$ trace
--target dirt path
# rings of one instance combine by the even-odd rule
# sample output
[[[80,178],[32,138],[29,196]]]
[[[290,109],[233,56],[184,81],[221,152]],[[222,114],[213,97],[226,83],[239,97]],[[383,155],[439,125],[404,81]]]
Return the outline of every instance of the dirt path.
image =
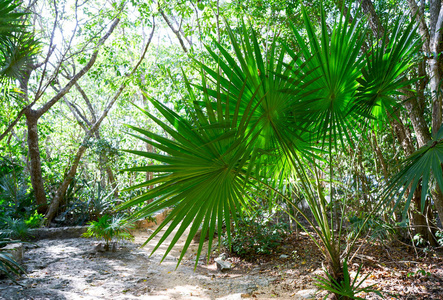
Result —
[[[292,290],[286,290],[276,283],[277,277],[262,274],[262,268],[258,265],[249,270],[234,270],[223,273],[218,270],[212,260],[207,265],[205,260],[199,261],[197,268],[194,272],[196,245],[192,244],[180,266],[176,270],[177,260],[185,240],[183,237],[160,265],[160,261],[169,243],[166,241],[152,256],[148,256],[157,243],[158,237],[142,248],[138,247],[149,237],[149,230],[136,232],[134,243],[126,243],[120,244],[117,252],[98,252],[93,249],[97,242],[90,239],[79,238],[56,240],[40,240],[34,245],[29,245],[24,257],[24,263],[29,275],[19,280],[21,286],[6,280],[0,280],[0,299],[146,299],[236,299],[249,298],[308,299],[309,290],[302,291],[304,298]]]

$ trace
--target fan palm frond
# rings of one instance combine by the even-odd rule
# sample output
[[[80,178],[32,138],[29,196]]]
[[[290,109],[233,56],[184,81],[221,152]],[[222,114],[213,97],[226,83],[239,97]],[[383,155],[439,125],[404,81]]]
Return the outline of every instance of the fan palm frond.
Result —
[[[432,140],[412,154],[401,163],[399,170],[391,179],[384,192],[384,198],[388,201],[396,198],[396,206],[398,205],[407,189],[410,188],[405,204],[403,214],[405,217],[414,193],[420,185],[421,179],[421,211],[424,211],[426,196],[432,186],[432,180],[434,180],[440,189],[443,190],[443,174],[442,170],[443,158],[443,126],[441,126],[438,132],[434,135]]]
[[[231,217],[235,220],[236,212],[242,207],[248,207],[248,197],[244,192],[244,186],[251,183],[245,177],[252,152],[255,138],[247,131],[248,113],[254,111],[251,100],[245,109],[245,115],[239,115],[239,107],[231,114],[227,105],[222,105],[221,100],[217,101],[216,110],[212,106],[207,97],[204,112],[188,84],[189,92],[195,108],[189,110],[191,118],[187,119],[178,115],[162,104],[151,98],[150,102],[163,116],[168,122],[161,121],[146,110],[141,110],[168,133],[173,139],[168,139],[140,128],[128,126],[140,135],[136,136],[166,154],[157,154],[148,152],[128,150],[127,152],[155,160],[161,164],[131,168],[130,171],[154,172],[158,173],[158,177],[133,188],[156,184],[156,187],[122,205],[122,210],[154,198],[153,202],[140,209],[133,217],[138,218],[149,216],[154,212],[169,207],[174,207],[168,216],[146,242],[150,240],[170,222],[169,226],[154,250],[177,228],[175,235],[165,254],[165,257],[188,227],[190,231],[179,260],[180,262],[194,236],[201,227],[203,240],[209,234],[209,249],[211,249],[212,238],[217,229],[220,233],[224,223],[229,234]],[[197,256],[201,255],[203,241],[201,241]],[[241,91],[238,98],[244,95]]]
[[[400,16],[395,20],[393,28],[390,32],[385,32],[381,39],[374,42],[370,51],[366,54],[365,65],[362,71],[362,75],[358,80],[360,85],[356,97],[356,112],[370,120],[374,120],[376,125],[380,126],[385,123],[387,115],[396,116],[396,111],[400,106],[396,96],[402,94],[401,90],[417,80],[419,78],[407,79],[406,72],[412,65],[414,57],[421,45],[421,40],[417,38],[416,31],[417,27],[411,22],[405,25],[406,21],[404,17]]]

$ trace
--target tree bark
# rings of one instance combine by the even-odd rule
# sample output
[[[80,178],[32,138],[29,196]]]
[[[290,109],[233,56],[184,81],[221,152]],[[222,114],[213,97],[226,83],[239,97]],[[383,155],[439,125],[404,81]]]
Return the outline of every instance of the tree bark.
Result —
[[[38,129],[37,125],[39,117],[34,110],[30,109],[26,111],[26,122],[28,133],[28,137],[27,141],[28,145],[28,150],[30,161],[30,165],[31,183],[33,188],[37,206],[37,211],[40,213],[45,213],[47,209],[47,200],[43,182],[41,166],[39,143]]]
[[[415,232],[421,235],[425,240],[429,242],[431,246],[438,246],[434,237],[435,229],[430,223],[433,219],[433,215],[429,203],[426,199],[421,199],[421,187],[418,187],[415,191],[413,197],[414,206],[412,210],[412,215]],[[422,201],[425,201],[425,207],[423,213],[421,211],[421,205]]]
[[[159,4],[158,9],[159,11],[165,21],[170,28],[171,29],[178,39],[181,46],[183,50],[186,54],[188,53],[188,49],[186,47],[181,34],[179,30],[174,28],[174,27],[172,23],[169,19],[164,12],[164,11]]]
[[[384,29],[382,25],[371,1],[372,0],[360,0],[360,3],[364,13],[369,16],[368,20],[372,31],[373,32],[375,37],[379,38],[383,36],[384,34]]]
[[[413,93],[408,90],[404,90],[404,95],[401,97],[402,101],[406,101],[404,105],[408,112],[409,117],[413,126],[416,136],[418,144],[418,148],[419,148],[426,144],[431,139],[431,135],[425,119],[423,113],[422,113],[416,97]],[[409,153],[409,155],[413,153]]]
[[[432,130],[433,134],[436,134],[442,124],[442,92],[441,85],[442,75],[441,64],[440,66],[442,60],[441,55],[441,51],[443,47],[442,42],[442,34],[441,30],[443,27],[443,8],[440,2],[440,7],[438,11],[434,11],[432,15],[436,16],[435,24],[432,24],[432,28],[433,28],[430,45],[430,49],[432,54],[432,59],[430,59],[429,63],[431,75],[430,82],[430,87],[433,98],[434,97],[432,109]]]

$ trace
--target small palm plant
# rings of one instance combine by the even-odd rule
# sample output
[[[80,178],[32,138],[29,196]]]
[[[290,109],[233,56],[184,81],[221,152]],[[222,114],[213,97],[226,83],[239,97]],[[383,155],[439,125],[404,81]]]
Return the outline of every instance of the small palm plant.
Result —
[[[109,252],[110,248],[110,243],[114,241],[121,240],[132,240],[133,238],[129,231],[134,226],[128,220],[120,216],[114,216],[104,215],[97,221],[93,221],[89,222],[89,226],[87,230],[82,236],[88,238],[93,237],[98,239],[102,239],[105,241],[105,245],[104,249]]]
[[[382,297],[384,296],[379,291],[372,288],[376,285],[367,286],[363,287],[362,285],[367,278],[371,274],[368,274],[362,278],[358,281],[362,266],[359,267],[352,281],[350,276],[349,271],[348,265],[345,259],[343,263],[344,280],[338,282],[334,276],[330,274],[326,271],[326,277],[317,276],[317,281],[315,285],[322,289],[339,296],[339,299],[355,299],[362,300],[365,298],[358,297],[357,294],[362,293],[374,293]]]

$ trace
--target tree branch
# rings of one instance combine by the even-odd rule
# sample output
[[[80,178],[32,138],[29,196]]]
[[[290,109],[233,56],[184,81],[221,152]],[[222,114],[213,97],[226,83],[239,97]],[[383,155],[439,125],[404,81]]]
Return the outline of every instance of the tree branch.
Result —
[[[81,159],[87,148],[87,143],[92,136],[97,130],[100,126],[102,122],[108,114],[112,107],[123,91],[126,87],[127,81],[125,80],[121,85],[105,109],[100,117],[85,135],[83,141],[76,154],[73,162],[66,176],[62,183],[58,189],[54,198],[45,216],[46,220],[45,222],[47,226],[48,225],[57,212],[60,203],[69,185],[72,181],[77,171],[77,169]],[[154,23],[149,39],[145,47],[139,60],[134,67],[131,72],[125,76],[128,78],[133,75],[143,60],[145,56],[154,34],[155,28],[155,23]]]
[[[75,85],[77,89],[81,95],[85,102],[91,115],[92,123],[96,123],[97,120],[96,117],[95,111],[88,97],[85,92],[80,86],[77,82]]]
[[[172,23],[168,18],[161,7],[160,8],[160,3],[158,6],[158,9],[163,18],[167,24],[173,32],[177,37],[181,46],[185,53],[188,53],[188,50],[185,45],[181,35],[179,31],[175,29]]]
[[[68,82],[62,90],[49,101],[43,105],[40,109],[37,110],[37,114],[39,117],[46,112],[66,94],[68,93],[71,88],[83,75],[87,73],[94,64],[97,58],[100,48],[112,33],[118,24],[121,18],[116,18],[110,27],[108,31],[99,41],[94,52],[91,57],[87,64]]]

